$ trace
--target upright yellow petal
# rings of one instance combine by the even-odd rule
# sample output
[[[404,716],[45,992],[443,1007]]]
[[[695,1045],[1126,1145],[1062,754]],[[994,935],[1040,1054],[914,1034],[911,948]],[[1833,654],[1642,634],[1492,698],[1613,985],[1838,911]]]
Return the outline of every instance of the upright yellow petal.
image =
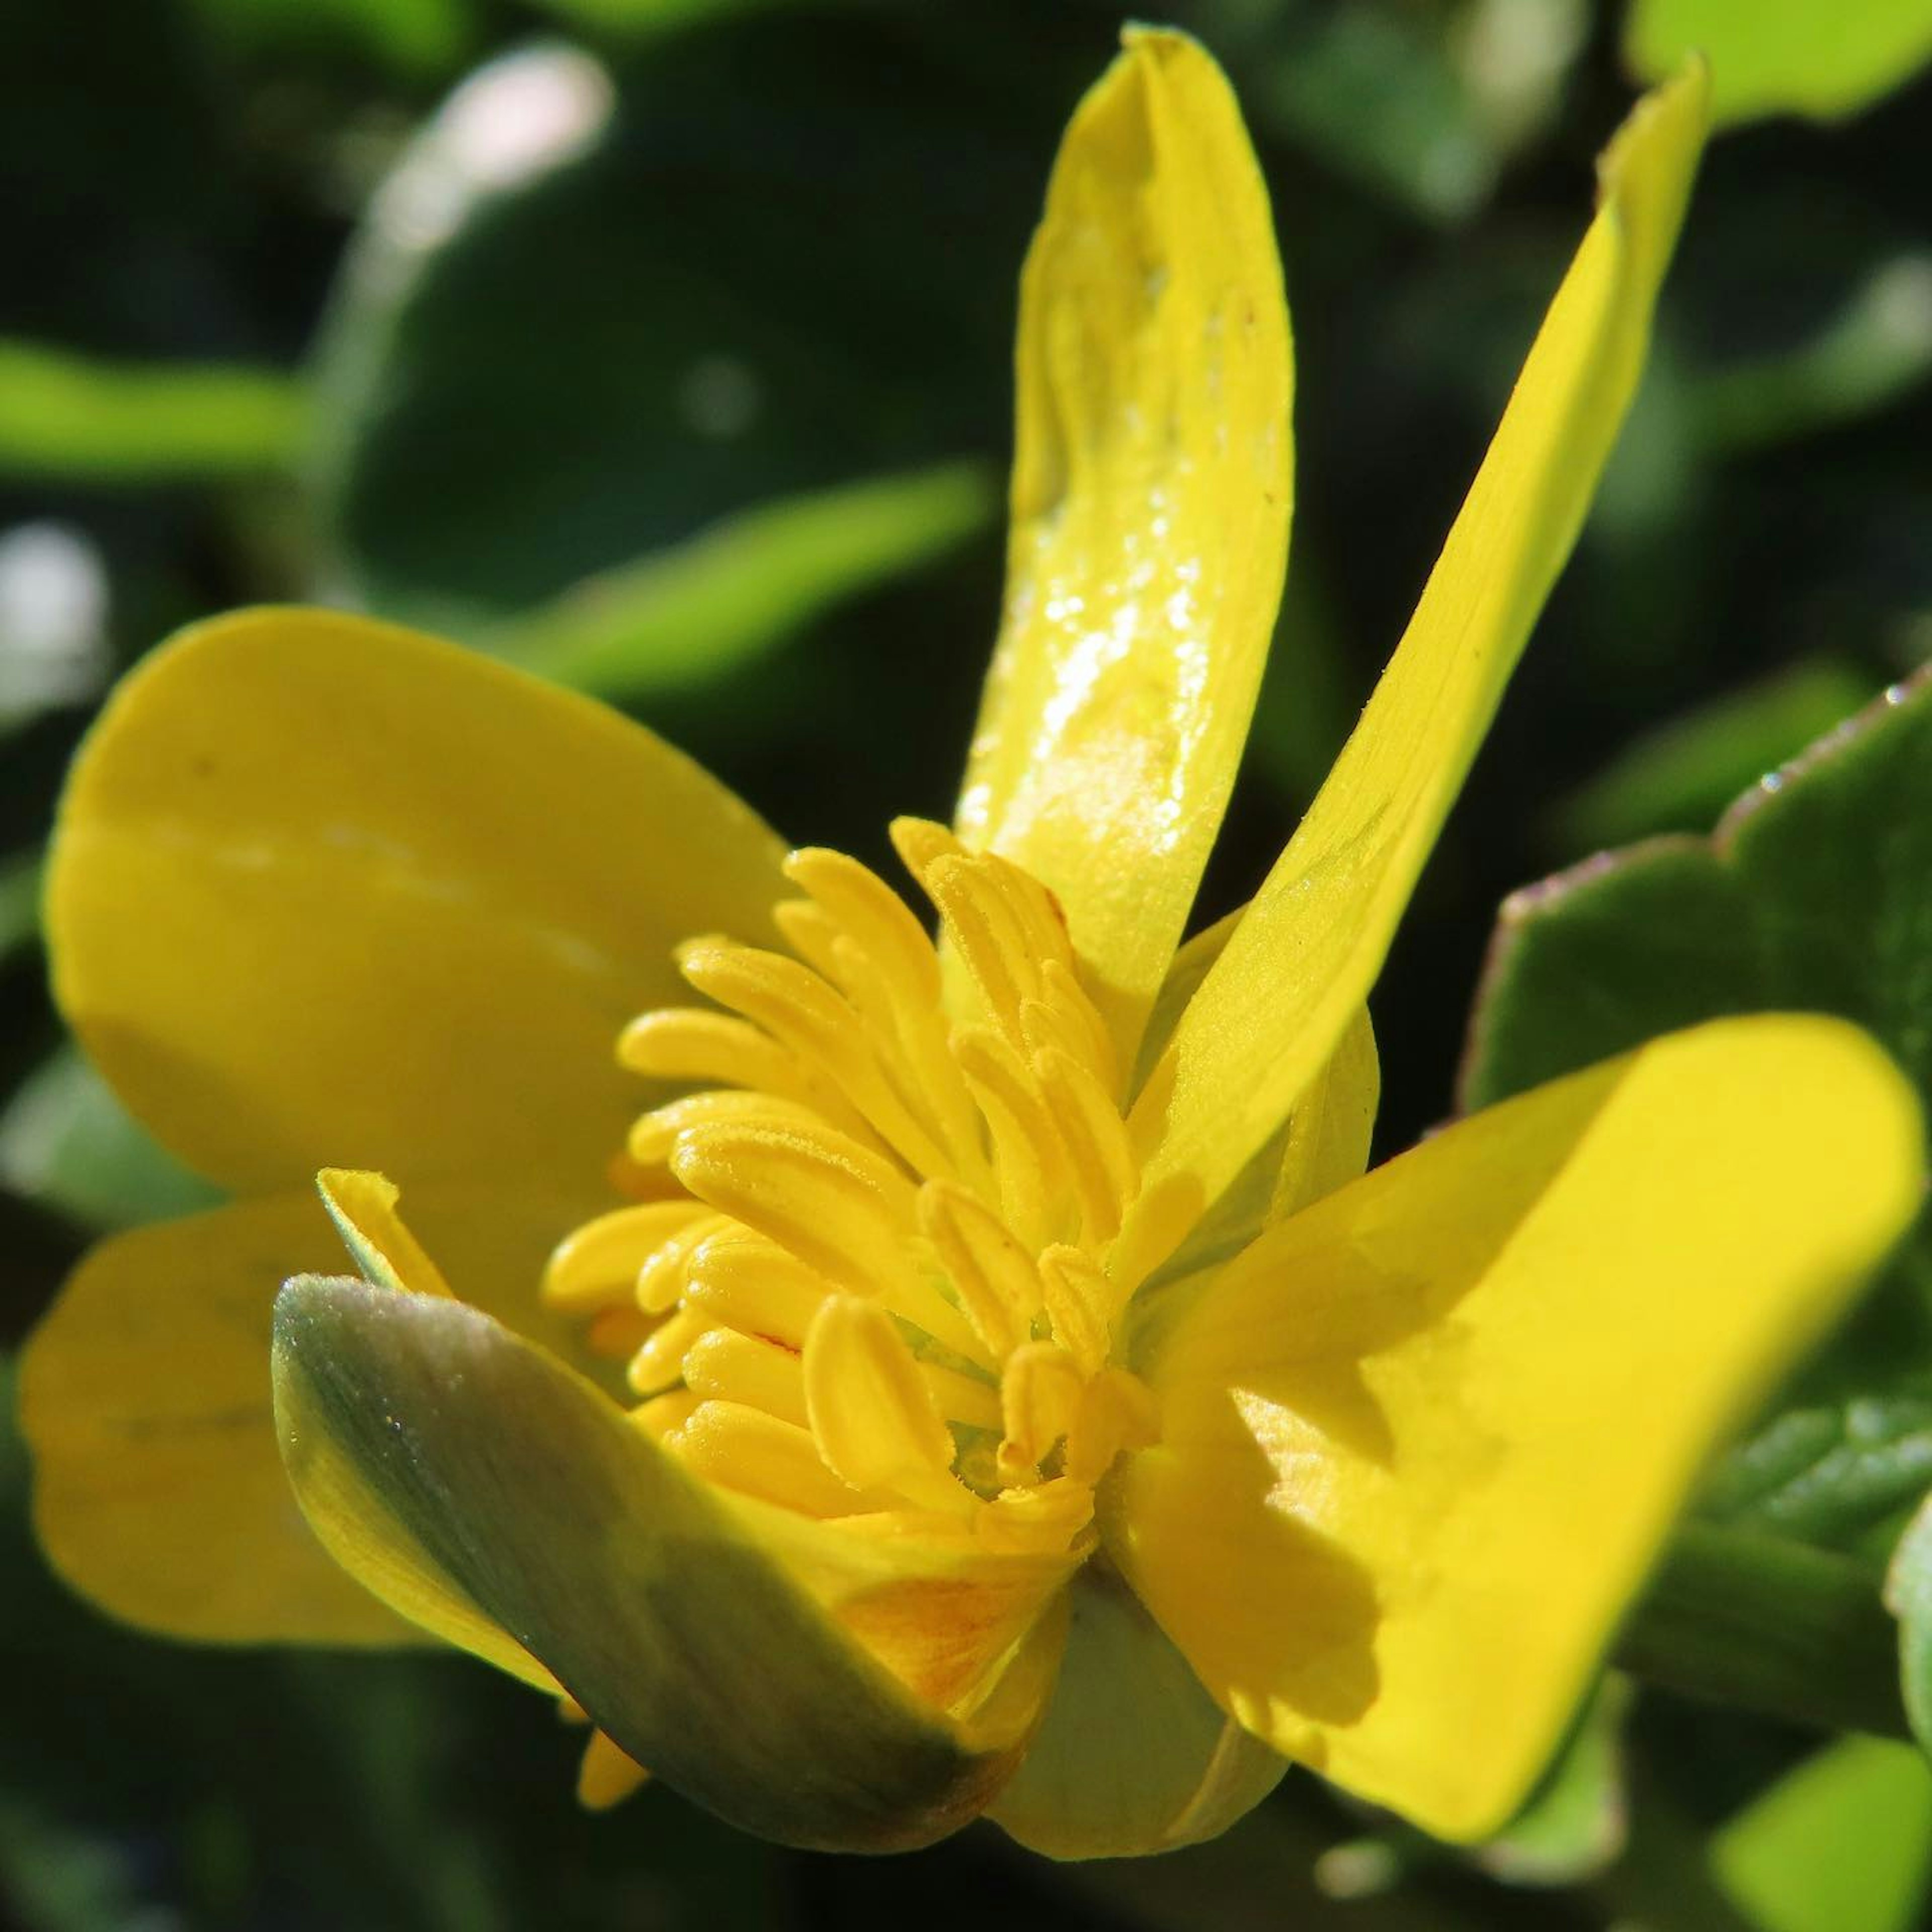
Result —
[[[1327,783],[1185,1013],[1134,1111],[1136,1135],[1150,1152],[1138,1240],[1149,1246],[1155,1225],[1170,1232],[1210,1204],[1277,1126],[1333,1048],[1378,974],[1390,937],[1548,591],[1567,558],[1641,370],[1656,296],[1676,236],[1702,138],[1706,82],[1696,68],[1642,102],[1604,158],[1600,208],[1545,320],[1496,435],[1402,642]]]
[[[670,949],[690,932],[719,928],[766,939],[782,850],[750,812],[690,761],[612,712],[434,640],[340,614],[268,608],[196,626],[155,653],[119,687],[75,764],[51,856],[48,917],[57,996],[93,1059],[132,1108],[191,1166],[242,1192],[307,1184],[318,1168],[349,1162],[406,1175],[485,1172],[568,1186],[602,1172],[638,1096],[613,1061],[612,1043],[630,1016],[676,996]]]
[[[1018,398],[1006,609],[956,818],[965,842],[1015,858],[1058,894],[1126,1066],[1187,914],[1232,781],[1276,610],[1286,554],[1292,484],[1290,340],[1266,192],[1228,86],[1209,56],[1184,35],[1137,28],[1070,124],[1022,280],[1017,354]]]
[[[87,1256],[27,1345],[20,1366],[20,1418],[33,1458],[34,1524],[49,1559],[74,1588],[118,1618],[174,1636],[214,1641],[381,1645],[419,1640],[415,1633],[333,1564],[296,1510],[274,1437],[268,1370],[271,1309],[280,1282],[292,1273],[342,1265],[342,1244],[311,1187],[116,1236]],[[526,1331],[567,1346],[569,1328],[539,1311],[533,1290],[548,1248],[574,1209],[501,1188],[431,1184],[411,1192],[418,1221],[463,1269],[466,1288]]]
[[[1713,1444],[1828,1322],[1915,1212],[1924,1187],[1922,1127],[1910,1087],[1868,1038],[1836,1019],[1768,1016],[1717,1023],[1672,1037],[1471,1118],[1276,1228],[1166,1316],[1138,1366],[1160,1403],[1162,1441],[1126,1466],[1102,1519],[1115,1559],[1219,1702],[1268,1743],[1444,1837],[1474,1838],[1500,1826],[1528,1791]]]

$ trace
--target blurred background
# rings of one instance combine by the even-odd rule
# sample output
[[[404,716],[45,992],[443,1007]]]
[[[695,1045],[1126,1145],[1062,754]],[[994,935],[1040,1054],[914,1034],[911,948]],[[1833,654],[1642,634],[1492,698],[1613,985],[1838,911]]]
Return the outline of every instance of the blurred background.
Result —
[[[1137,1867],[1048,1868],[982,1826],[916,1858],[841,1863],[751,1844],[658,1790],[592,1820],[570,1798],[576,1744],[545,1704],[467,1661],[230,1654],[171,1647],[114,1628],[49,1576],[26,1528],[25,1456],[5,1424],[10,1354],[91,1238],[209,1198],[128,1121],[62,1040],[37,938],[38,863],[64,765],[114,676],[178,625],[242,602],[321,598],[432,628],[620,704],[717,770],[788,836],[884,862],[890,814],[947,814],[997,611],[1016,276],[1061,125],[1112,52],[1120,16],[1090,0],[71,0],[9,8],[0,90],[0,1923],[43,1932],[184,1928],[836,1928],[895,1920],[1109,1928],[1634,1926],[1886,1932],[1917,1924],[1932,1840],[1932,1790],[1876,1744],[1815,1760],[1798,1736],[1611,1684],[1544,1802],[1498,1845],[1454,1857],[1342,1806],[1304,1775],[1222,1844]],[[1171,0],[1229,70],[1270,175],[1298,342],[1298,500],[1289,590],[1254,739],[1202,912],[1237,904],[1276,854],[1394,643],[1589,209],[1592,160],[1642,82],[1694,39],[1712,50],[1725,113],[1665,297],[1652,369],[1584,538],[1424,886],[1373,1006],[1384,1066],[1384,1152],[1450,1114],[1466,1014],[1498,900],[1601,846],[1709,824],[1740,789],[1932,653],[1932,13],[1915,0],[1601,5],[1571,0]]]

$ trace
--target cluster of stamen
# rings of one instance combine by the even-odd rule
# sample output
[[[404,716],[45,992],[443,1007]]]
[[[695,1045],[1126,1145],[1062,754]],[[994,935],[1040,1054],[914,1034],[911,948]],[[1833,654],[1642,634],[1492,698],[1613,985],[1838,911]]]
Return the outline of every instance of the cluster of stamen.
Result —
[[[1004,858],[969,853],[942,826],[902,819],[892,830],[898,853],[934,907],[954,959],[945,962],[918,917],[884,880],[848,856],[821,848],[793,853],[785,872],[801,895],[775,909],[790,955],[704,937],[680,949],[682,976],[712,1006],[647,1012],[624,1032],[619,1054],[637,1072],[695,1088],[637,1120],[622,1164],[636,1200],[580,1228],[556,1251],[544,1285],[551,1306],[588,1317],[592,1346],[627,1361],[637,1421],[695,1469],[727,1488],[856,1528],[952,1529],[997,1550],[1064,1550],[1088,1532],[1095,1484],[1119,1453],[1152,1441],[1156,1422],[1146,1388],[1112,1358],[1125,1292],[1107,1264],[1139,1175],[1120,1108],[1124,1074],[1104,1021],[1084,987],[1059,908],[1046,887]],[[972,1024],[950,1024],[941,982],[949,970],[965,974],[978,1011]]]

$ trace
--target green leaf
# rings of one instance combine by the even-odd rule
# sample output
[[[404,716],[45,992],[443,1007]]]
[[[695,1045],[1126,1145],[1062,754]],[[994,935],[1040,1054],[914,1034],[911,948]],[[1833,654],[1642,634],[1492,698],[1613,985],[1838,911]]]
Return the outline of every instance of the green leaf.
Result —
[[[1919,1509],[1898,1544],[1887,1577],[1885,1601],[1900,1624],[1899,1643],[1901,1685],[1908,1718],[1922,1749],[1932,1754],[1932,1497]]]
[[[459,86],[372,198],[317,344],[321,512],[338,572],[362,601],[384,613],[469,636],[558,597],[582,580],[686,542],[733,514],[1001,446],[1006,439],[1012,248],[1038,207],[1037,156],[1024,136],[1036,117],[1026,78],[965,65],[879,86],[880,28],[860,13],[834,26],[772,14],[735,28],[666,37],[620,71],[571,48],[539,46],[492,62]],[[801,178],[797,154],[832,156]]]
[[[622,1748],[686,1796],[758,1836],[811,1848],[885,1850],[930,1842],[975,1816],[1012,1768],[1012,1750],[973,1749],[843,1634],[753,1540],[728,1502],[685,1470],[615,1403],[554,1358],[460,1302],[309,1276],[286,1286],[277,1304],[273,1366],[278,1421],[297,1497],[324,1544],[381,1594],[406,1575],[426,1580],[469,1618],[485,1618],[540,1662]]]
[[[306,398],[297,382],[272,371],[226,364],[148,365],[105,362],[19,339],[0,339],[0,474],[99,484],[135,484],[286,470],[295,460],[307,421]]]
[[[1919,1924],[1932,1871],[1932,1770],[1910,1749],[1873,1738],[1850,1738],[1828,1748],[1799,1766],[1726,1825],[1712,1842],[1711,1866],[1720,1887],[1763,1932],[1907,1932]]]
[[[68,1046],[49,1058],[22,1084],[0,1118],[0,1181],[17,1194],[93,1230],[105,1231],[191,1213],[219,1202],[221,1193],[175,1161],[133,1119],[76,1048]]]
[[[1568,850],[1604,848],[1670,831],[1697,830],[1709,824],[1740,791],[1860,706],[1869,694],[1869,680],[1838,659],[1807,659],[1658,728],[1634,742],[1558,807],[1553,816],[1556,835]]]
[[[988,524],[998,499],[988,473],[977,464],[959,464],[800,494],[730,517],[682,544],[586,580],[546,608],[484,632],[481,645],[526,669],[613,701],[634,700],[666,689],[697,685],[745,664],[779,645],[836,602],[932,560]]]
[[[1569,1886],[1593,1876],[1616,1858],[1626,1842],[1628,1808],[1622,1764],[1623,1726],[1632,1691],[1628,1679],[1612,1672],[1606,1676],[1574,1726],[1569,1740],[1522,1811],[1506,1830],[1471,1854],[1479,1867],[1506,1883]]]
[[[1720,124],[1790,111],[1828,121],[1853,114],[1904,81],[1932,54],[1932,4],[1924,0],[1636,0],[1628,16],[1624,41],[1625,57],[1636,74],[1645,80],[1660,79],[1676,70],[1694,50],[1703,52],[1712,68],[1712,117]]]
[[[0,862],[0,964],[36,941],[39,938],[43,872],[39,854],[29,853]]]
[[[1071,1614],[1066,1649],[1046,1714],[1019,1769],[995,1800],[991,1814],[1008,1833],[1030,1849],[1061,1860],[1144,1856],[1214,1838],[1260,1802],[1283,1777],[1288,1762],[1244,1732],[1210,1700],[1194,1672],[1118,1576],[1087,1565],[1070,1586]]]
[[[1473,1109],[1662,1034],[1722,1015],[1784,1009],[1837,1012],[1868,1028],[1932,1100],[1932,672],[1892,692],[1741,800],[1710,839],[1666,838],[1600,858],[1513,896],[1503,908],[1472,1028],[1461,1097]],[[1702,1508],[1708,1516],[1879,1559],[1932,1476],[1932,1217],[1922,1214],[1861,1310],[1750,1437],[1720,1463]]]

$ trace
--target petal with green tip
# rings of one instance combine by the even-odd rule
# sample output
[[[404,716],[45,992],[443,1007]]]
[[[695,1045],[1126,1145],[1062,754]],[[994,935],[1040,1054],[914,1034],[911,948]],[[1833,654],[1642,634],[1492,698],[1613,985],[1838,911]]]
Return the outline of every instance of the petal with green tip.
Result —
[[[285,1461],[303,1508],[330,1551],[380,1593],[407,1568],[394,1600],[406,1614],[426,1613],[409,1586],[434,1576],[448,1604],[470,1606],[536,1658],[623,1750],[688,1797],[741,1828],[786,1844],[819,1849],[886,1850],[930,1843],[976,1815],[1012,1771],[1035,1718],[1042,1682],[986,1706],[980,1726],[959,1725],[922,1704],[805,1592],[718,1492],[692,1476],[598,1390],[556,1360],[460,1303],[314,1277],[289,1284],[277,1304],[274,1384]],[[1040,1670],[1051,1666],[1045,1621],[1037,1649]]]

